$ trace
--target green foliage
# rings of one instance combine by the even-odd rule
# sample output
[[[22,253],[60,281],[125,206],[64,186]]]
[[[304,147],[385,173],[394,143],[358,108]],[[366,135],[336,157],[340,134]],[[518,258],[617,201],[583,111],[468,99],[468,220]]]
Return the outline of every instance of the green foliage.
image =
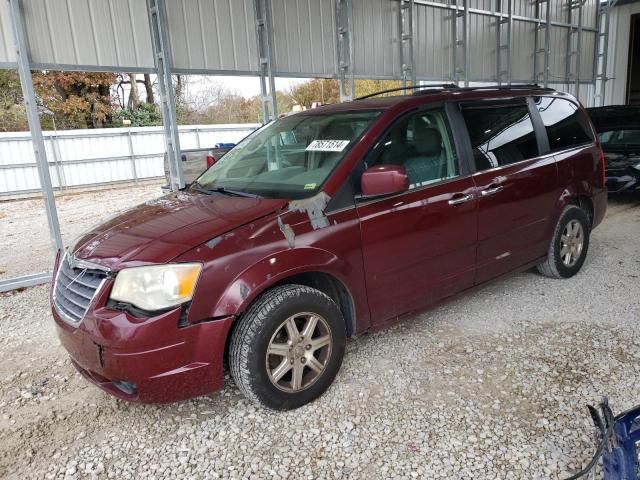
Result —
[[[122,125],[122,120],[127,120],[131,121],[131,126],[136,127],[141,127],[162,125],[162,117],[156,104],[141,103],[136,110],[129,109],[125,109],[117,111],[114,116],[114,121],[111,126],[117,127]]]
[[[6,132],[13,131],[23,131],[28,130],[28,125],[25,110],[22,101],[22,92],[19,77],[17,71],[13,70],[0,70],[0,131]]]

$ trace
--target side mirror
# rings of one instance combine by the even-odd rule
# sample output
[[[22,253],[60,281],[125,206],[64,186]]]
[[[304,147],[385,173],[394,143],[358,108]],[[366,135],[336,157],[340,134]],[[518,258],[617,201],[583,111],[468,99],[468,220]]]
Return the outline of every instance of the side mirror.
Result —
[[[362,198],[390,195],[403,192],[409,189],[409,181],[408,176],[404,167],[397,165],[378,165],[369,168],[363,172],[361,179]]]

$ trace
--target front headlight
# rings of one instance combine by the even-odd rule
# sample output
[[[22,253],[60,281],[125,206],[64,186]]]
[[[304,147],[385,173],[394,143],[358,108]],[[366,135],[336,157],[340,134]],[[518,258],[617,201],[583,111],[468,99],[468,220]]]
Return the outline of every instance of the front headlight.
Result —
[[[201,269],[201,265],[197,263],[176,264],[136,267],[124,269],[117,274],[115,282],[111,292],[110,299],[116,301],[131,304],[141,309],[151,311],[166,309],[191,300]]]

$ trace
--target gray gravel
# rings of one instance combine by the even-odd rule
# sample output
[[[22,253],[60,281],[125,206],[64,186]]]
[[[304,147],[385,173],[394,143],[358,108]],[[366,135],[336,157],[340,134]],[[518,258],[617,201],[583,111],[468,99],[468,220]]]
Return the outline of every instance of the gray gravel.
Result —
[[[21,200],[0,201],[0,270],[0,279],[10,278],[20,275],[50,271],[54,260],[53,253],[44,204],[42,198],[30,198]],[[161,195],[161,185],[167,182],[157,180],[143,181],[137,186],[129,185],[83,192],[66,193],[56,195],[56,202],[63,240],[66,246],[87,229],[102,222],[116,213]]]
[[[559,479],[582,466],[593,453],[594,436],[585,406],[607,394],[616,412],[640,403],[640,337],[637,325],[640,318],[640,209],[633,203],[612,205],[605,223],[594,232],[587,262],[579,275],[568,281],[550,280],[530,272],[514,276],[386,330],[350,341],[344,365],[330,391],[314,403],[293,412],[276,413],[256,407],[243,398],[229,378],[222,393],[167,406],[142,406],[119,401],[89,385],[75,373],[55,337],[47,300],[48,286],[0,296],[0,478],[394,478]]]

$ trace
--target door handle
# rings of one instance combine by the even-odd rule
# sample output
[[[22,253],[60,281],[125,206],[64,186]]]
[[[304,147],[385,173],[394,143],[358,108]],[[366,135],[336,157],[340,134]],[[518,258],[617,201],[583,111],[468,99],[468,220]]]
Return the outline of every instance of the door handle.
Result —
[[[472,200],[474,195],[470,194],[466,194],[466,195],[461,196],[450,199],[448,202],[449,205],[454,206],[462,204]]]
[[[488,187],[480,192],[482,196],[489,196],[497,193],[501,191],[503,188],[502,186],[493,184]]]

